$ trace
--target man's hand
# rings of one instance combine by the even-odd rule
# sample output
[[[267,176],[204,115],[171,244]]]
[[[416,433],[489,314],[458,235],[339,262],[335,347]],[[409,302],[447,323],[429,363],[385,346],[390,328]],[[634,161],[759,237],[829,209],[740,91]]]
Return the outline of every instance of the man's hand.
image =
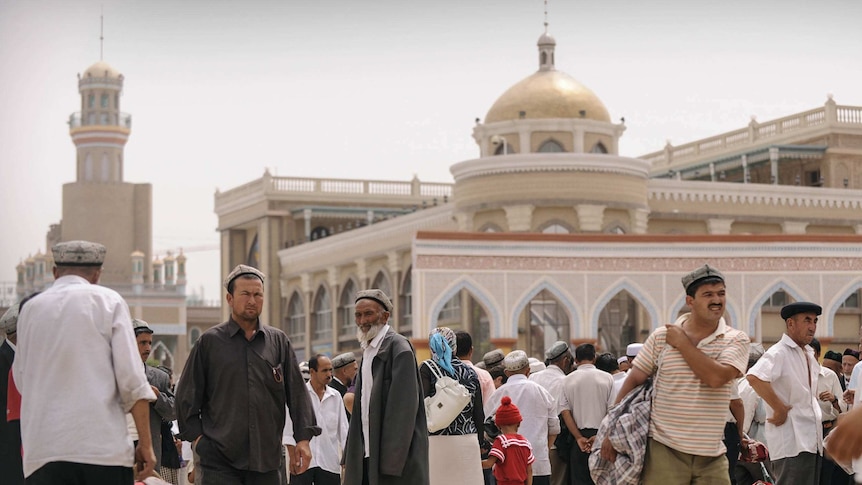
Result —
[[[844,393],[843,396],[844,402],[847,404],[851,404],[851,406],[854,402],[855,394],[855,390],[851,389],[847,389]]]
[[[835,400],[835,396],[829,391],[825,391],[821,393],[820,393],[818,397],[821,401],[830,402],[834,401]]]
[[[600,455],[603,459],[608,461],[612,463],[616,461],[617,451],[613,447],[608,438],[606,438],[603,442],[600,449]]]
[[[312,456],[308,439],[306,440],[297,442],[294,454],[292,469],[292,474],[299,475],[303,473],[308,469]]]
[[[591,442],[589,438],[585,437],[581,437],[576,439],[576,441],[581,452],[585,453],[589,453],[591,448]]]
[[[683,346],[692,344],[682,327],[678,325],[667,324],[665,326],[667,330],[666,335],[666,343],[677,349]]]
[[[153,476],[155,470],[156,458],[155,454],[151,445],[142,446],[140,442],[135,450],[135,476],[136,480],[141,480]]]
[[[157,399],[160,397],[160,393],[159,389],[155,386],[151,385],[151,388],[155,394]]]
[[[768,422],[776,426],[781,426],[786,422],[788,413],[793,406],[783,405],[783,407],[777,408],[773,408],[773,415],[767,419],[767,423]]]

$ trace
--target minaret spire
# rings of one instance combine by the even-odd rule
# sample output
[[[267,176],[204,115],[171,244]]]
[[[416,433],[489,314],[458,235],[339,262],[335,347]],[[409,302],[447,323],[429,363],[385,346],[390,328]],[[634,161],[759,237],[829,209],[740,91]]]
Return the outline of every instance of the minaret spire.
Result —
[[[100,61],[104,60],[103,59],[104,34],[104,23],[103,8],[103,4],[101,8],[100,19]],[[546,23],[546,29],[547,27],[547,21]]]
[[[548,28],[549,24],[548,17],[548,0],[544,0],[544,20],[545,34],[548,34]]]
[[[554,52],[556,43],[555,39],[549,34],[548,7],[548,0],[544,0],[544,32],[540,37],[537,44],[539,48],[539,71],[551,71],[555,70]]]

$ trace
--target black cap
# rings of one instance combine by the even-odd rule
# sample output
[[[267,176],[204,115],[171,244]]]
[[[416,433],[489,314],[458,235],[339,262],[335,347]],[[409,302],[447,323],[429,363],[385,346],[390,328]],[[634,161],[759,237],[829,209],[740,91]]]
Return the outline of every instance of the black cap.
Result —
[[[824,355],[824,360],[832,360],[841,363],[842,361],[842,355],[837,352],[833,351],[829,350],[831,351],[827,351]]]
[[[809,302],[796,302],[787,305],[782,308],[780,312],[781,317],[785,320],[795,315],[802,313],[813,313],[816,315],[821,315],[823,309],[819,305]]]

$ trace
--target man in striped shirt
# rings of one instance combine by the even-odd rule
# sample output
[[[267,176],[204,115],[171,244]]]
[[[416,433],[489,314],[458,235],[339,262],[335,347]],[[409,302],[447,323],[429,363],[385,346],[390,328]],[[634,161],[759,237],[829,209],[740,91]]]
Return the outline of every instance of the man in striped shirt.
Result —
[[[649,426],[649,436],[642,479],[644,484],[678,484],[701,483],[729,484],[728,465],[722,441],[733,381],[746,371],[750,341],[746,334],[727,325],[723,317],[726,302],[724,276],[714,268],[705,265],[681,278],[691,312],[683,315],[674,323],[656,329],[648,338],[632,364],[632,368],[616,399],[619,403],[629,392],[652,376],[655,390]],[[612,461],[617,454],[607,439],[602,445],[602,456]]]

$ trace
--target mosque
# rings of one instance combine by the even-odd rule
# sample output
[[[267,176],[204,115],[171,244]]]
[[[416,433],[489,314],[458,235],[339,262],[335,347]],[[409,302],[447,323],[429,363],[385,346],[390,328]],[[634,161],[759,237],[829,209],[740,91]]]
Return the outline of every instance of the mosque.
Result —
[[[244,185],[216,193],[214,206],[219,222],[222,274],[238,263],[254,265],[267,274],[265,320],[286,330],[303,360],[316,353],[334,354],[357,349],[352,298],[357,290],[376,286],[390,294],[395,306],[390,324],[413,341],[421,359],[428,355],[427,332],[440,325],[472,333],[478,355],[491,348],[522,348],[538,358],[553,341],[592,342],[615,354],[686,311],[680,276],[705,263],[721,269],[728,280],[726,321],[767,345],[779,339],[784,327],[777,311],[786,303],[808,299],[824,307],[818,332],[826,347],[857,347],[862,314],[862,107],[842,106],[829,97],[822,106],[774,120],[750,123],[736,130],[632,158],[618,154],[618,142],[626,129],[624,121],[614,122],[601,99],[574,78],[556,68],[556,40],[545,31],[538,39],[538,70],[504,92],[472,130],[479,157],[450,165],[454,183],[281,177],[268,173]]]

